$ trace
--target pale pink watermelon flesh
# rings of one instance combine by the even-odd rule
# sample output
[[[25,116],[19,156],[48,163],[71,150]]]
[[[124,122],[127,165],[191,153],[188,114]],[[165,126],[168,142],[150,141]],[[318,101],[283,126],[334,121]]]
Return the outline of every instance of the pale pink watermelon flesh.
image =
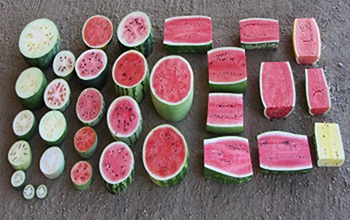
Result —
[[[69,95],[68,93],[71,91],[67,91],[67,85],[61,82],[62,81],[57,81],[56,83],[50,84],[52,86],[48,88],[46,98],[47,98],[46,102],[49,103],[50,106],[54,107],[58,107],[62,106],[62,103],[66,102],[67,99]]]
[[[182,138],[175,130],[170,127],[159,127],[158,129],[154,130],[147,140],[144,146],[145,147],[144,151],[145,151],[144,161],[150,172],[155,175],[162,178],[170,176],[175,174],[181,167],[186,159],[186,146]]]
[[[82,185],[88,182],[92,175],[92,168],[90,164],[85,161],[80,161],[74,165],[71,171],[71,176],[74,183],[78,185]]]
[[[77,107],[76,111],[79,116],[80,119],[84,121],[90,121],[94,120],[99,117],[99,115],[102,110],[102,97],[100,93],[96,90],[91,88],[87,89],[85,89],[80,95],[77,101]]]
[[[75,134],[74,139],[74,145],[77,149],[77,150],[81,152],[85,152],[89,150],[94,144],[96,141],[97,136],[96,135],[95,131],[90,127],[84,127],[80,129],[79,129],[77,133]]]
[[[95,50],[94,50],[86,53],[85,53],[83,57],[79,57],[78,63],[77,68],[78,66],[78,73],[81,77],[86,78],[92,78],[96,76],[101,72],[104,70],[106,62],[107,62],[106,57],[101,53],[103,52],[100,53]]]
[[[171,103],[175,103],[183,100],[189,93],[191,89],[191,77],[192,77],[190,68],[185,61],[177,57],[163,59],[156,68],[152,75],[152,83],[151,87],[153,88],[156,95],[161,99]]]
[[[317,115],[326,113],[329,109],[331,105],[329,97],[329,93],[328,88],[323,71],[321,68],[316,68],[312,69],[308,69],[306,70],[306,74],[308,86],[307,85],[308,91],[308,104],[309,102],[310,111],[313,115]]]
[[[83,34],[84,41],[91,47],[97,47],[106,45],[111,39],[112,37],[113,32],[113,28],[111,22],[106,18],[102,16],[94,16],[88,20],[84,27]]]
[[[145,70],[146,66],[145,65],[144,58],[139,54],[135,52],[129,52],[124,54],[123,54],[121,58],[119,58],[117,62],[113,71],[113,76],[116,82],[123,86],[134,86],[136,85],[143,79],[146,72]]]
[[[120,143],[115,143],[107,148],[104,152],[101,165],[102,170],[103,174],[108,180],[108,181],[113,183],[124,180],[128,175],[130,171],[132,168],[132,161],[133,159],[131,154],[124,144]]]
[[[208,105],[207,124],[216,125],[232,125],[236,124],[241,125],[243,124],[243,96],[230,95],[217,93],[219,94],[211,93],[208,100]]]
[[[242,43],[253,43],[270,42],[274,42],[279,41],[279,25],[277,21],[264,19],[258,20],[260,19],[252,19],[254,20],[246,19],[248,20],[244,20],[240,21],[240,39]]]
[[[170,43],[201,44],[199,43],[206,44],[212,42],[212,20],[208,17],[193,16],[193,17],[189,16],[189,17],[183,16],[185,17],[176,17],[172,19],[166,19],[164,26],[164,43]]]
[[[129,14],[129,15],[124,22],[119,25],[123,27],[121,34],[121,38],[128,44],[132,44],[131,45],[142,43],[148,36],[149,32],[149,26],[146,17],[141,15],[142,14],[134,13],[133,14]]]

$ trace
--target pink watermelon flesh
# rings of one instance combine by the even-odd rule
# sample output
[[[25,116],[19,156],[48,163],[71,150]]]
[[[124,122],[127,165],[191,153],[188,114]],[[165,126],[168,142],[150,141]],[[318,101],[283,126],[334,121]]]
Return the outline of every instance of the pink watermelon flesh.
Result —
[[[80,161],[74,165],[71,171],[71,177],[75,184],[80,185],[82,185],[88,182],[92,175],[92,168],[90,164],[88,162],[84,161]]]
[[[171,176],[177,173],[186,160],[186,147],[183,139],[180,134],[170,127],[160,127],[153,131],[146,141],[144,150],[145,152],[144,160],[146,165],[151,173],[159,177],[163,178]]]
[[[94,16],[88,20],[84,27],[83,34],[84,41],[91,47],[95,48],[100,46],[102,47],[108,43],[111,40],[113,32],[113,28],[111,22],[106,18],[102,16]]]
[[[322,68],[316,68],[312,69],[306,69],[307,85],[308,102],[310,110],[310,112],[314,115],[318,115],[326,113],[330,108],[331,105],[329,96],[329,92],[327,84],[324,73]]]
[[[320,45],[321,44],[320,39],[320,35],[319,30],[317,24],[315,20],[310,18],[300,18],[296,20],[294,28],[294,49],[297,55],[297,60],[299,64],[312,64],[318,61],[320,54],[321,50]]]
[[[261,96],[265,107],[265,114],[269,119],[276,118],[284,118],[288,116],[292,111],[294,107],[295,101],[295,96],[294,83],[292,73],[288,62],[266,62],[262,64],[260,83]]]
[[[111,183],[117,183],[123,180],[127,177],[129,173],[132,168],[132,157],[131,153],[123,143],[119,142],[120,143],[116,142],[114,144],[110,145],[109,145],[108,149],[105,150],[102,156],[101,169],[105,178]]]
[[[214,125],[243,125],[243,95],[234,94],[212,93],[209,94],[208,105],[207,124]]]
[[[208,166],[225,172],[234,176],[247,176],[253,173],[250,155],[249,145],[247,139],[246,141],[241,139],[235,138],[228,138],[219,138],[214,141],[209,140],[204,142],[204,162],[205,166]]]
[[[212,21],[210,17],[198,16],[185,16],[181,17],[176,17],[165,20],[164,29],[164,43],[169,43],[182,44],[180,43],[189,44],[206,44],[212,42]]]
[[[145,69],[146,67],[144,57],[141,56],[140,53],[132,52],[127,52],[123,54],[122,54],[115,65],[113,71],[113,76],[115,81],[119,84],[123,86],[134,86],[136,85],[143,79],[146,72]]]
[[[74,145],[77,149],[77,150],[81,152],[85,152],[87,151],[95,144],[97,136],[96,135],[95,131],[90,127],[84,127],[80,129],[79,129],[77,133],[75,134],[74,139]]]
[[[258,136],[258,146],[260,165],[262,168],[283,171],[303,169],[308,169],[312,168],[312,163],[308,141],[307,136],[303,135],[297,135],[285,132],[267,132]]]
[[[162,60],[156,68],[152,75],[152,85],[151,85],[154,90],[155,94],[161,99],[171,103],[181,102],[189,94],[191,90],[192,76],[190,68],[186,62],[181,59],[177,57],[171,57]]]
[[[55,80],[58,82],[51,84],[50,83],[51,87],[47,89],[47,97],[46,95],[47,100],[46,100],[50,105],[50,106],[58,108],[62,106],[66,101],[69,95],[68,93],[71,91],[68,91],[67,93],[67,84],[62,83],[62,81],[60,80]]]
[[[92,121],[98,118],[102,110],[102,101],[103,97],[102,96],[97,90],[92,88],[88,88],[83,91],[80,95],[77,101],[76,111],[80,119],[87,122]]]
[[[136,130],[140,119],[140,115],[138,111],[137,110],[137,105],[136,101],[133,102],[131,98],[127,97],[124,97],[115,102],[114,105],[110,107],[113,110],[109,111],[108,118],[109,123],[110,127],[114,134],[124,135],[126,136],[135,131]]]
[[[121,37],[123,41],[130,45],[137,45],[142,42],[148,37],[149,33],[149,25],[146,16],[139,13],[130,13],[126,18],[119,26],[123,27],[121,34]]]
[[[242,43],[255,43],[274,42],[279,41],[279,24],[277,20],[259,19],[247,19],[245,20],[241,20],[240,23],[240,39]]]
[[[246,65],[246,58],[244,49],[226,48],[221,49],[215,49],[208,52],[208,63],[209,81],[221,83],[226,82],[237,82],[243,80],[247,78]]]
[[[103,55],[103,51],[100,52],[95,50],[91,50],[84,53],[83,57],[79,57],[77,66],[78,71],[77,74],[81,76],[79,77],[86,78],[93,78],[103,71],[105,67],[107,61],[106,56]]]

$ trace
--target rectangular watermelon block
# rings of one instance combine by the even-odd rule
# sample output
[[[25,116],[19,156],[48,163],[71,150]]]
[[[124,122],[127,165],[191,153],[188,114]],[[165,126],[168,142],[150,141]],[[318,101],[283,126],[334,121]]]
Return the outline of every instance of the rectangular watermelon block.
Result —
[[[244,19],[239,21],[240,27],[240,37],[241,47],[249,50],[254,49],[277,49],[279,45],[279,24],[278,20],[261,18],[250,18]]]
[[[208,58],[209,87],[211,92],[237,92],[242,93],[246,91],[247,83],[246,57],[244,49],[236,47],[222,47],[220,48],[213,49],[207,52]]]
[[[319,29],[317,24],[314,18],[298,18],[294,21],[292,38],[295,58],[298,64],[312,64],[316,63],[319,59],[321,54],[321,39]]]
[[[269,131],[261,134],[257,136],[260,167],[263,172],[283,173],[306,172],[311,171],[312,167],[312,163],[308,141],[307,136],[305,135],[300,135],[287,132],[277,131]]]
[[[165,50],[169,53],[202,53],[206,52],[212,48],[212,21],[210,17],[204,16],[180,16],[166,19],[164,26],[164,38],[163,43]]]
[[[339,125],[335,123],[315,123],[314,130],[314,134],[315,142],[317,153],[317,166],[322,167],[337,167],[342,165],[345,161],[345,157],[342,140]]]
[[[295,102],[295,87],[294,83],[293,74],[289,62],[262,62],[260,70],[260,94],[261,98],[264,108],[264,113],[265,117],[269,119],[278,118],[285,118],[294,110]]]
[[[207,118],[206,130],[209,132],[219,134],[233,134],[243,132],[243,94],[223,93],[209,93],[208,105]]]
[[[312,69],[307,69],[306,68],[305,73],[306,95],[309,113],[312,115],[319,115],[327,113],[330,110],[331,106],[331,102],[330,97],[329,90],[323,69],[321,68],[314,68]]]

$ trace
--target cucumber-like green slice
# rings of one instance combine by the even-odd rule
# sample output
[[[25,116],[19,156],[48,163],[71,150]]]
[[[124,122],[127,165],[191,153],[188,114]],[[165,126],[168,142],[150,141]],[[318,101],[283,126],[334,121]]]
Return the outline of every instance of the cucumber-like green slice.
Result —
[[[74,71],[76,58],[72,52],[67,50],[62,50],[64,51],[60,51],[55,57],[53,63],[53,70],[55,74],[59,77],[63,78],[63,79],[67,80],[71,79],[72,76]]]
[[[43,184],[42,184],[38,186],[36,190],[36,194],[37,198],[42,199],[43,199],[47,196],[48,192],[47,187]]]
[[[62,150],[58,147],[54,146],[47,149],[43,154],[40,160],[40,169],[43,174],[48,178],[50,179],[54,179],[60,176],[64,170],[64,166],[65,162],[64,157]]]
[[[61,112],[56,110],[53,110],[48,112],[44,115],[40,121],[39,126],[39,133],[41,137],[49,146],[58,145],[62,143],[65,139],[68,131],[67,124],[65,117]]]
[[[16,170],[27,170],[31,164],[32,160],[32,155],[30,146],[28,142],[23,140],[19,140],[13,144],[8,153],[8,159],[12,167]]]
[[[36,123],[37,125],[36,119],[32,111],[28,110],[23,110],[17,114],[13,122],[12,129],[13,127],[13,131],[18,138],[20,139],[29,140],[34,136],[36,129]]]
[[[23,190],[23,196],[26,200],[30,200],[34,198],[35,194],[35,189],[33,185],[32,184],[28,184],[28,186],[27,184]]]
[[[61,78],[57,78],[50,82],[48,86],[46,88],[44,95],[44,100],[45,104],[49,109],[56,110],[64,111],[68,106],[70,102],[70,99],[71,93],[69,85],[66,80],[65,80]]]
[[[24,187],[26,180],[26,175],[24,171],[22,170],[18,170],[14,172],[11,178],[11,184],[14,188],[18,189],[22,189]]]

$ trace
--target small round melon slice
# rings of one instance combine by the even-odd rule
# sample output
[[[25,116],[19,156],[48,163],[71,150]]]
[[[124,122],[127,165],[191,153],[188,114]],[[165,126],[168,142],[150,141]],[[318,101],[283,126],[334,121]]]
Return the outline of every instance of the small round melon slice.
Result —
[[[75,60],[76,60],[74,55],[71,51],[65,50],[64,51],[60,51],[55,57],[53,63],[53,70],[55,74],[59,77],[64,78],[62,79],[69,80],[73,75],[73,73],[75,65]]]
[[[23,197],[27,200],[32,200],[34,198],[35,194],[35,189],[33,185],[32,184],[28,184],[28,186],[27,184],[23,190]]]
[[[64,167],[65,162],[64,157],[62,150],[59,147],[55,146],[47,149],[43,154],[40,160],[40,169],[43,174],[48,178],[50,179],[54,179],[58,177],[62,174]]]
[[[24,187],[26,180],[26,175],[24,171],[22,170],[18,170],[16,171],[15,171],[11,177],[11,185],[16,189],[22,189]]]
[[[58,78],[56,79],[55,79],[51,82],[49,84],[46,88],[44,95],[44,100],[45,104],[49,109],[56,110],[65,111],[68,106],[70,102],[71,91],[70,90],[69,84],[64,79]]]
[[[74,137],[74,146],[79,155],[84,158],[91,158],[94,154],[97,148],[98,142],[98,138],[96,133],[94,129],[88,126],[87,126],[80,128],[76,133]]]
[[[112,39],[113,33],[113,27],[112,23],[107,17],[100,15],[97,15],[90,17],[85,23],[82,30],[82,35],[84,43],[90,48],[101,49],[105,49],[108,45]]]
[[[90,185],[92,180],[92,176],[93,172],[92,167],[87,161],[79,161],[72,167],[71,172],[71,179],[75,188],[79,190],[83,190],[87,189]]]
[[[61,112],[56,110],[53,110],[48,112],[44,115],[40,121],[39,126],[39,133],[41,137],[45,142],[47,144],[50,146],[57,145],[61,144],[65,139],[68,131],[67,124],[66,120],[64,116]]]
[[[15,134],[19,139],[28,140],[30,140],[34,135],[36,131],[36,119],[32,111],[28,110],[23,110],[17,114],[13,122],[12,127]]]
[[[8,160],[13,168],[16,170],[27,170],[31,164],[32,160],[32,155],[31,148],[28,142],[23,140],[19,140],[12,145],[8,153]]]

